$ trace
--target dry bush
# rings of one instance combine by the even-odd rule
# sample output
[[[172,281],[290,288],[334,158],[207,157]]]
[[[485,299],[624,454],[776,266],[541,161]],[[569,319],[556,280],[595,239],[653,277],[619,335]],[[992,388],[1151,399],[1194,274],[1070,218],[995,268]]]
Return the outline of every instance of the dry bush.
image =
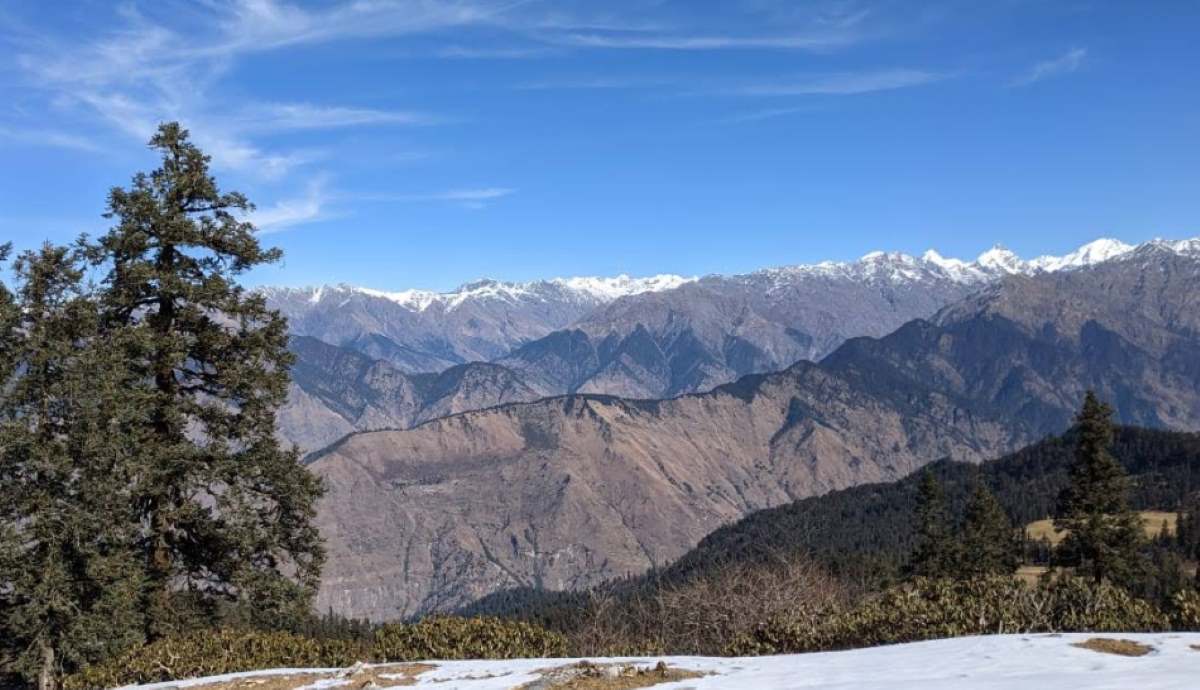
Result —
[[[1083,642],[1075,643],[1073,646],[1098,652],[1123,656],[1139,657],[1144,656],[1154,651],[1153,647],[1130,640],[1105,638],[1091,638]]]
[[[736,638],[752,629],[760,621],[782,618],[796,620],[844,603],[847,597],[845,589],[808,559],[796,556],[774,558],[766,562],[728,564],[678,583],[650,583],[626,592],[601,591],[593,593],[581,619],[569,635],[573,653],[583,656],[595,655],[720,654]]]
[[[1154,605],[1108,583],[1097,584],[1075,577],[1030,586],[1009,576],[993,576],[969,580],[932,580],[920,578],[870,597],[849,608],[830,607],[798,619],[783,617],[769,619],[738,640],[726,651],[734,656],[806,652],[863,647],[973,635],[1045,632],[1072,632],[1161,631],[1170,629],[1170,618]]]

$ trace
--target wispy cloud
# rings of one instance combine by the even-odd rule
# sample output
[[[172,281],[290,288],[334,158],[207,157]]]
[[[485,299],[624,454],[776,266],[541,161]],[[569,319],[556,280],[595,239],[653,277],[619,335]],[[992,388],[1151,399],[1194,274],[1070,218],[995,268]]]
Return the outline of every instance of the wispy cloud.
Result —
[[[810,105],[788,107],[768,108],[741,113],[721,120],[722,123],[731,124],[759,122],[804,112],[812,112],[816,109]]]
[[[1068,51],[1062,56],[1037,63],[1026,73],[1011,81],[1012,86],[1026,86],[1041,81],[1045,79],[1072,73],[1078,70],[1082,65],[1088,54],[1086,49],[1077,47]]]
[[[310,223],[325,219],[327,216],[324,211],[327,200],[324,190],[324,180],[319,178],[309,182],[306,192],[302,197],[280,200],[268,208],[257,209],[246,217],[247,221],[254,223],[260,234],[271,234],[283,231],[299,225]]]
[[[914,69],[889,69],[880,71],[860,72],[849,72],[804,76],[798,78],[746,84],[727,93],[752,96],[847,95],[851,95],[919,86],[946,79],[946,74]]]
[[[452,190],[431,195],[426,198],[433,200],[478,202],[492,200],[508,196],[514,193],[516,189],[496,187],[488,187],[486,188]]]
[[[66,149],[94,153],[102,152],[102,148],[91,139],[83,136],[55,130],[32,128],[18,128],[0,127],[0,146],[6,141],[22,145]]]
[[[672,84],[675,80],[660,78],[634,77],[578,77],[580,78],[552,79],[519,83],[514,87],[519,90],[539,91],[544,90],[611,90],[652,88]]]
[[[31,84],[52,93],[59,104],[78,107],[123,133],[144,141],[163,120],[181,120],[219,166],[267,178],[277,178],[318,157],[310,151],[271,150],[256,140],[256,135],[284,131],[373,126],[405,126],[434,124],[440,119],[426,113],[358,107],[344,104],[281,103],[249,103],[232,111],[210,95],[217,82],[241,55],[287,46],[360,36],[429,30],[485,16],[482,11],[433,3],[381,0],[354,3],[316,12],[274,0],[214,0],[174,13],[188,20],[186,32],[152,20],[132,5],[122,5],[118,16],[125,24],[92,40],[57,41],[46,36],[26,43],[16,62],[31,78]]]
[[[354,199],[366,201],[406,203],[419,203],[440,202],[451,203],[474,209],[484,208],[491,202],[504,198],[516,193],[516,189],[505,187],[481,187],[477,188],[460,188],[437,192],[405,194],[356,195]]]
[[[550,47],[500,47],[449,45],[435,49],[434,53],[435,57],[454,59],[477,60],[496,59],[521,59],[545,56],[557,51]]]
[[[424,125],[437,123],[438,119],[431,115],[408,111],[395,111],[337,106],[320,106],[307,103],[275,103],[253,105],[232,118],[232,125],[248,131],[262,130],[269,131],[290,130],[323,129],[377,125]]]
[[[781,49],[822,51],[854,42],[855,38],[849,33],[838,31],[824,33],[791,35],[688,35],[625,33],[581,33],[577,32],[547,35],[543,40],[579,47],[621,49],[646,49],[688,51],[707,51],[731,49]]]

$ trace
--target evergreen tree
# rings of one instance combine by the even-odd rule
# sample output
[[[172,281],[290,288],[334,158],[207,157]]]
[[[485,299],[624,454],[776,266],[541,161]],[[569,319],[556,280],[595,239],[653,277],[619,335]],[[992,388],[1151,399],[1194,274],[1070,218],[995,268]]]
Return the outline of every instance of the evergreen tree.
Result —
[[[1059,563],[1074,567],[1097,582],[1107,579],[1122,583],[1131,582],[1141,569],[1139,550],[1144,538],[1140,518],[1130,507],[1128,500],[1129,482],[1124,469],[1109,452],[1113,437],[1112,408],[1089,391],[1075,421],[1077,438],[1074,461],[1069,471],[1069,486],[1061,493],[1055,520],[1055,528],[1068,533],[1059,547]]]
[[[919,486],[915,513],[917,533],[917,542],[906,568],[907,575],[914,577],[948,577],[954,572],[959,555],[957,546],[952,538],[952,522],[945,498],[943,487],[931,471],[926,470]]]
[[[139,542],[148,574],[143,603],[151,640],[216,613],[222,601],[236,601],[269,618],[307,613],[324,554],[313,520],[321,484],[298,463],[298,452],[280,447],[274,434],[276,409],[285,401],[291,364],[285,320],[235,281],[250,268],[280,259],[279,250],[262,248],[244,215],[253,208],[241,193],[222,193],[209,172],[209,158],[190,142],[187,131],[174,123],[161,125],[149,145],[162,155],[159,169],[134,176],[131,187],[111,190],[107,215],[117,224],[90,247],[92,261],[108,270],[100,291],[104,324],[128,360],[128,395],[144,399],[145,423],[130,430],[139,449],[134,496],[144,529]]]
[[[973,491],[966,508],[966,513],[961,533],[961,556],[957,562],[957,574],[964,578],[992,575],[1003,575],[1015,572],[1020,563],[1020,540],[1009,519],[993,493],[977,477]]]
[[[116,400],[111,351],[96,347],[97,312],[82,290],[79,258],[73,250],[48,245],[39,252],[27,252],[16,261],[17,300],[5,299],[3,343],[5,369],[0,387],[0,613],[0,635],[14,659],[12,665],[44,690],[54,688],[61,672],[112,655],[139,641],[141,626],[136,605],[141,573],[137,556],[129,547],[132,527],[129,467],[120,429],[129,410]]]

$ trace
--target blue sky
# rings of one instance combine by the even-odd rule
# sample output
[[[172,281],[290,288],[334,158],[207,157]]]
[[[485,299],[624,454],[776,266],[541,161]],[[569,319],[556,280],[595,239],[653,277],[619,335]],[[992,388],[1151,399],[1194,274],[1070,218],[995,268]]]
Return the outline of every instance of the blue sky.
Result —
[[[353,3],[209,0],[112,3],[18,0],[0,5],[0,233],[20,247],[102,230],[106,190],[155,163],[143,144],[158,121],[178,118],[213,157],[219,181],[252,197],[266,240],[286,250],[283,265],[254,272],[250,282],[295,285],[341,281],[383,288],[448,288],[481,276],[515,280],[562,275],[738,272],[771,265],[857,257],[875,248],[971,257],[998,241],[1026,256],[1062,252],[1102,235],[1129,241],[1200,235],[1200,2],[955,1],[615,0],[580,2],[540,0],[359,0]]]

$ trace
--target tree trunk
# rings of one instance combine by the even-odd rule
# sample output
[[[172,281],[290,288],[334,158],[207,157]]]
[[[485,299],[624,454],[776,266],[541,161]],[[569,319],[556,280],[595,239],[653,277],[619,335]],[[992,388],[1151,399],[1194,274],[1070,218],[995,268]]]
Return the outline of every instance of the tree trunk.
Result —
[[[171,629],[171,583],[174,555],[170,547],[169,538],[173,516],[168,513],[175,508],[174,486],[158,487],[161,492],[155,499],[150,510],[150,523],[152,546],[149,565],[151,590],[147,610],[146,631],[148,642],[167,636]],[[152,361],[155,383],[159,395],[153,415],[154,430],[160,448],[169,447],[175,439],[177,430],[169,420],[171,407],[176,403],[178,388],[170,352],[165,344],[175,327],[176,313],[176,300],[173,294],[162,292],[158,295],[158,309],[150,321],[158,338]],[[160,275],[170,274],[175,268],[176,249],[172,244],[165,244],[157,258],[156,267]]]
[[[38,679],[38,690],[56,690],[57,686],[57,676],[55,666],[55,662],[56,656],[53,647],[43,638],[39,643],[41,655],[41,666]]]

